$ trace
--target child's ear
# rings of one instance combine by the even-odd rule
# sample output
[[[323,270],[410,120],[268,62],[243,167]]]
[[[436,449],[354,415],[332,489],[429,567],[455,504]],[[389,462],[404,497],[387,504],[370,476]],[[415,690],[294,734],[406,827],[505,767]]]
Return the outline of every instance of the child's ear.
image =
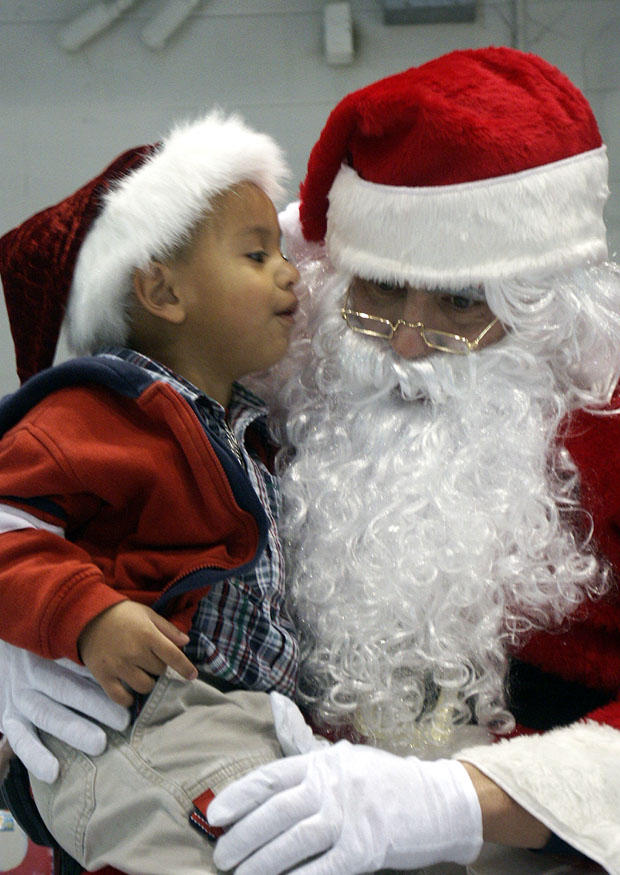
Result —
[[[184,304],[176,292],[173,273],[168,265],[158,262],[151,262],[148,268],[135,270],[132,279],[134,292],[136,299],[142,307],[154,316],[176,324],[183,322],[186,315]]]

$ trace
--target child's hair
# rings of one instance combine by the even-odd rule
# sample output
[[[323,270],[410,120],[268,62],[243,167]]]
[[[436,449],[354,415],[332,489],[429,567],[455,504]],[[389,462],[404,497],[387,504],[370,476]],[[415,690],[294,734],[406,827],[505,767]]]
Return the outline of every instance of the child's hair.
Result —
[[[59,203],[40,212],[0,239],[0,270],[15,347],[18,373],[22,381],[52,363],[61,325],[66,329],[68,343],[73,353],[93,353],[104,346],[125,344],[129,332],[128,317],[133,271],[146,268],[153,259],[162,260],[182,251],[218,195],[244,180],[255,184],[277,203],[284,193],[282,185],[289,173],[282,151],[269,136],[253,131],[239,117],[214,110],[200,120],[176,126],[160,143],[134,148],[120,156],[97,177]]]

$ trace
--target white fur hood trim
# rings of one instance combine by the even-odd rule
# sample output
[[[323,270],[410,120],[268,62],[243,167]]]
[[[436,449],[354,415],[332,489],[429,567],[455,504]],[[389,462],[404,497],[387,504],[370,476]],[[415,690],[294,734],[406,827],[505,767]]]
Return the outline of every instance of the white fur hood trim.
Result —
[[[620,730],[590,721],[582,721],[568,727],[557,729],[541,735],[519,737],[488,746],[463,749],[456,755],[459,760],[470,762],[502,788],[521,805],[565,841],[607,869],[611,875],[620,875]]]
[[[326,241],[329,256],[336,266],[374,280],[398,281],[425,286],[452,287],[517,276],[537,270],[550,271],[565,270],[580,264],[603,260],[607,254],[603,208],[608,195],[606,151],[603,147],[520,173],[463,184],[412,188],[377,184],[362,180],[350,166],[341,166],[329,194]]]

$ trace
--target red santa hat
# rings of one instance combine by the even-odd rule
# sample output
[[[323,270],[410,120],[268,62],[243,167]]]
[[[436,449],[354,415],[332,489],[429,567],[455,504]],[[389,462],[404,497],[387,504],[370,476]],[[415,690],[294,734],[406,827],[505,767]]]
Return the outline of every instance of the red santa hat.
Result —
[[[282,152],[271,138],[248,128],[241,119],[214,111],[198,121],[178,126],[158,144],[138,147],[125,152],[89,183],[57,204],[38,213],[0,239],[0,272],[16,354],[17,371],[22,381],[52,363],[60,330],[65,314],[70,345],[76,352],[92,352],[104,345],[125,343],[127,332],[127,303],[133,271],[155,258],[162,258],[187,239],[217,194],[242,181],[255,182],[273,201],[281,198],[288,171]]]
[[[608,194],[606,154],[594,115],[583,95],[560,71],[539,57],[504,47],[457,51],[362,88],[343,99],[332,112],[310,156],[307,175],[301,187],[300,221],[306,240],[325,241],[330,258],[338,267],[375,280],[398,281],[429,287],[462,287],[539,270],[552,271],[606,258],[607,251],[603,209]]]

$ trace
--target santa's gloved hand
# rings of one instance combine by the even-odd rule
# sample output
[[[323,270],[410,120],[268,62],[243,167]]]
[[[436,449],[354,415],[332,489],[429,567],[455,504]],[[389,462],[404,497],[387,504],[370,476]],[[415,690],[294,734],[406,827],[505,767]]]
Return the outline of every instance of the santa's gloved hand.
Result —
[[[306,875],[340,875],[373,871],[384,868],[410,869],[442,862],[470,863],[478,857],[482,844],[482,815],[476,792],[464,767],[455,760],[421,761],[414,757],[403,758],[366,746],[343,742],[299,756],[279,760],[260,768],[225,788],[208,807],[208,820],[213,825],[223,827],[234,824],[217,842],[213,860],[219,869],[235,869],[236,875],[276,875],[313,858],[300,870]]]
[[[71,746],[91,755],[102,754],[107,742],[104,730],[88,718],[115,729],[124,729],[129,721],[129,711],[109,699],[87,670],[67,660],[51,661],[0,640],[0,731],[4,733],[14,753],[35,776],[44,782],[52,783],[58,775],[59,765],[57,760],[41,741],[37,732],[37,727],[55,736]]]
[[[314,735],[311,728],[306,722],[301,712],[293,700],[277,692],[270,692],[270,701],[276,734],[281,747],[285,756],[292,756],[309,752],[322,747],[329,746],[330,742],[326,739]]]

